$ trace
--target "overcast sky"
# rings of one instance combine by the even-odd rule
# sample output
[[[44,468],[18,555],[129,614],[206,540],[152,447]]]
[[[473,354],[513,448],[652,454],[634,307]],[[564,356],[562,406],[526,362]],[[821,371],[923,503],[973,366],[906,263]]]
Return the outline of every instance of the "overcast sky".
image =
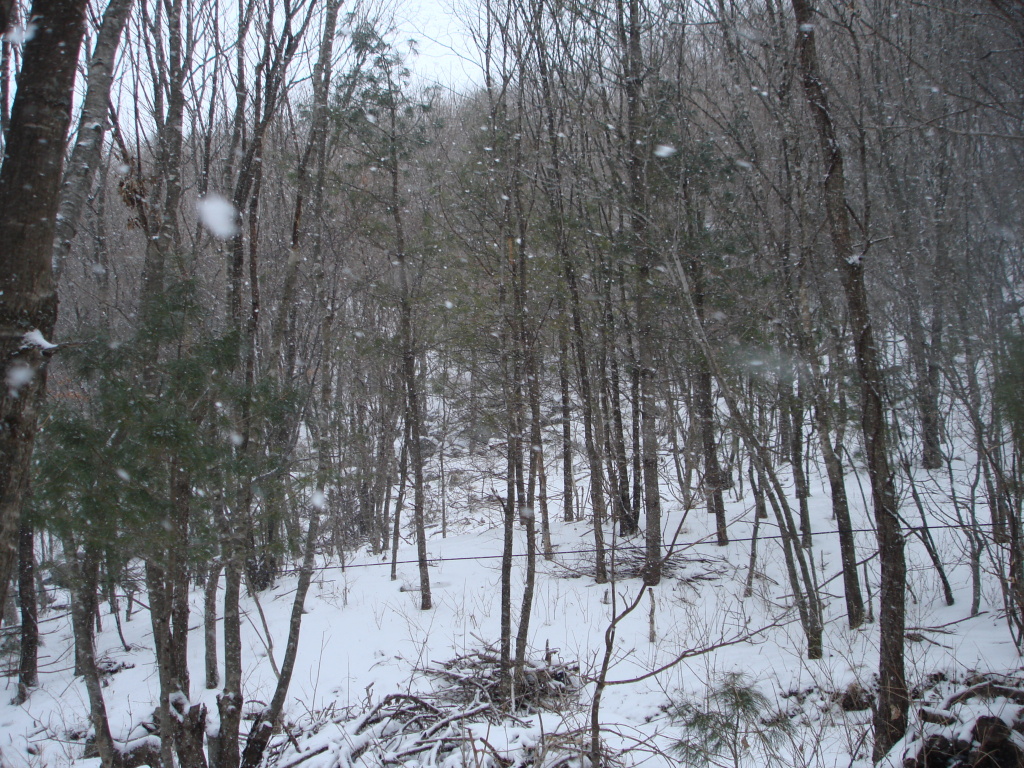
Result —
[[[464,93],[483,80],[478,66],[467,61],[467,57],[474,58],[472,42],[466,31],[466,11],[456,12],[453,7],[465,8],[472,0],[398,0],[395,12],[396,26],[400,48],[404,54],[409,50],[404,41],[416,39],[418,55],[407,58],[407,64],[418,82],[428,85],[438,84]]]

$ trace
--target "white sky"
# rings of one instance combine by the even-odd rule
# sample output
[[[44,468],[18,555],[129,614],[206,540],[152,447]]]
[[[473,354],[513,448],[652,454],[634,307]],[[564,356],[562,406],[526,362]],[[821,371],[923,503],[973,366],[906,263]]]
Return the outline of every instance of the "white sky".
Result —
[[[395,9],[395,20],[400,50],[407,55],[409,49],[403,42],[411,38],[417,42],[418,55],[407,57],[407,65],[414,74],[414,80],[425,85],[441,85],[463,94],[483,81],[479,67],[467,60],[475,58],[472,41],[466,30],[466,12],[456,13],[452,5],[471,5],[473,0],[399,0]]]

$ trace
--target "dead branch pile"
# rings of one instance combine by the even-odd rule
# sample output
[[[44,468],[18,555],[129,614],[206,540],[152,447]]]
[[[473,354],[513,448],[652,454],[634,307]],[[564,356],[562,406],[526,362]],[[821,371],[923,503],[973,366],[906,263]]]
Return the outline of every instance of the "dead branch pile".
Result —
[[[904,768],[954,768],[970,766],[974,768],[1024,768],[1024,681],[992,675],[975,677],[964,687],[947,696],[934,707],[921,706],[918,713],[919,724],[916,734],[908,737],[903,762]]]
[[[299,724],[288,725],[268,750],[268,767],[273,768],[332,768],[339,765],[355,768],[386,768],[390,766],[416,765],[420,768],[579,768],[586,764],[582,738],[565,738],[557,734],[537,734],[520,720],[507,717],[499,721],[491,703],[478,701],[470,706],[459,706],[409,694],[391,694],[359,716],[336,720],[328,725],[318,716],[314,727],[307,728]],[[503,722],[505,727],[495,727],[496,722]],[[496,736],[504,736],[504,741],[496,741]]]
[[[553,661],[554,651],[548,651],[543,660],[528,660],[519,668],[514,668],[509,675],[503,671],[499,653],[491,645],[443,663],[436,663],[422,671],[438,681],[434,696],[440,701],[456,706],[471,706],[482,701],[490,704],[490,716],[504,719],[516,713],[527,714],[541,710],[561,710],[574,701],[580,688],[578,663],[561,663]]]
[[[662,576],[682,583],[689,584],[720,579],[728,572],[729,568],[724,559],[693,555],[688,556],[681,551],[677,550],[668,554],[662,561]],[[646,566],[646,555],[643,547],[635,546],[623,546],[615,549],[613,565],[616,579],[622,580],[642,577]],[[593,578],[595,574],[593,557],[580,559],[576,564],[563,563],[564,576],[568,578],[588,577]]]

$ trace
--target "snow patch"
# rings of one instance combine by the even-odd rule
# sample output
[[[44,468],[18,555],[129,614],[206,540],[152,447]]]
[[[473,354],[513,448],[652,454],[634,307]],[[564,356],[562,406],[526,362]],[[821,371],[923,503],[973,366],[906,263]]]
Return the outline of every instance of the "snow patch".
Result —
[[[23,347],[37,347],[44,350],[56,349],[57,345],[49,342],[38,329],[33,329],[24,334],[23,339]]]

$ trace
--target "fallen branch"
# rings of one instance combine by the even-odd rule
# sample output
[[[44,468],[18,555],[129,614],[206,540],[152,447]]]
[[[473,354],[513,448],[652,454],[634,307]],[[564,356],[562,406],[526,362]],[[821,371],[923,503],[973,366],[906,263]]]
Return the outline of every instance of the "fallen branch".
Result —
[[[996,684],[991,681],[984,681],[959,692],[946,699],[941,708],[948,710],[954,705],[976,697],[989,698],[1004,697],[1013,701],[1017,704],[1024,706],[1024,690]]]
[[[341,731],[329,744],[321,744],[307,752],[300,753],[301,733],[291,734],[284,751],[275,752],[268,764],[277,768],[297,768],[308,760],[331,750],[336,763],[351,768],[382,768],[414,762],[425,768],[473,764],[464,762],[468,753],[475,754],[477,768],[510,768],[514,765],[540,765],[534,758],[539,754],[547,754],[546,767],[567,766],[582,754],[578,745],[565,742],[565,733],[543,734],[539,743],[512,744],[500,753],[486,738],[475,731],[487,722],[489,729],[494,723],[527,725],[509,713],[501,713],[490,701],[478,701],[468,708],[406,693],[390,694],[359,716],[344,721],[332,719]]]
[[[727,647],[748,642],[769,629],[779,626],[781,622],[777,621],[757,629],[718,642],[708,646],[703,646],[685,650],[679,654],[672,660],[648,672],[633,678],[609,681],[604,684],[608,686],[632,684],[649,679],[675,666],[685,659],[703,655]]]
[[[959,720],[956,716],[951,713],[927,707],[921,707],[918,712],[919,718],[922,722],[947,726],[956,724]]]
[[[284,764],[276,767],[278,768],[294,768],[304,762],[327,751],[331,746],[328,744],[315,749],[301,755]]]

